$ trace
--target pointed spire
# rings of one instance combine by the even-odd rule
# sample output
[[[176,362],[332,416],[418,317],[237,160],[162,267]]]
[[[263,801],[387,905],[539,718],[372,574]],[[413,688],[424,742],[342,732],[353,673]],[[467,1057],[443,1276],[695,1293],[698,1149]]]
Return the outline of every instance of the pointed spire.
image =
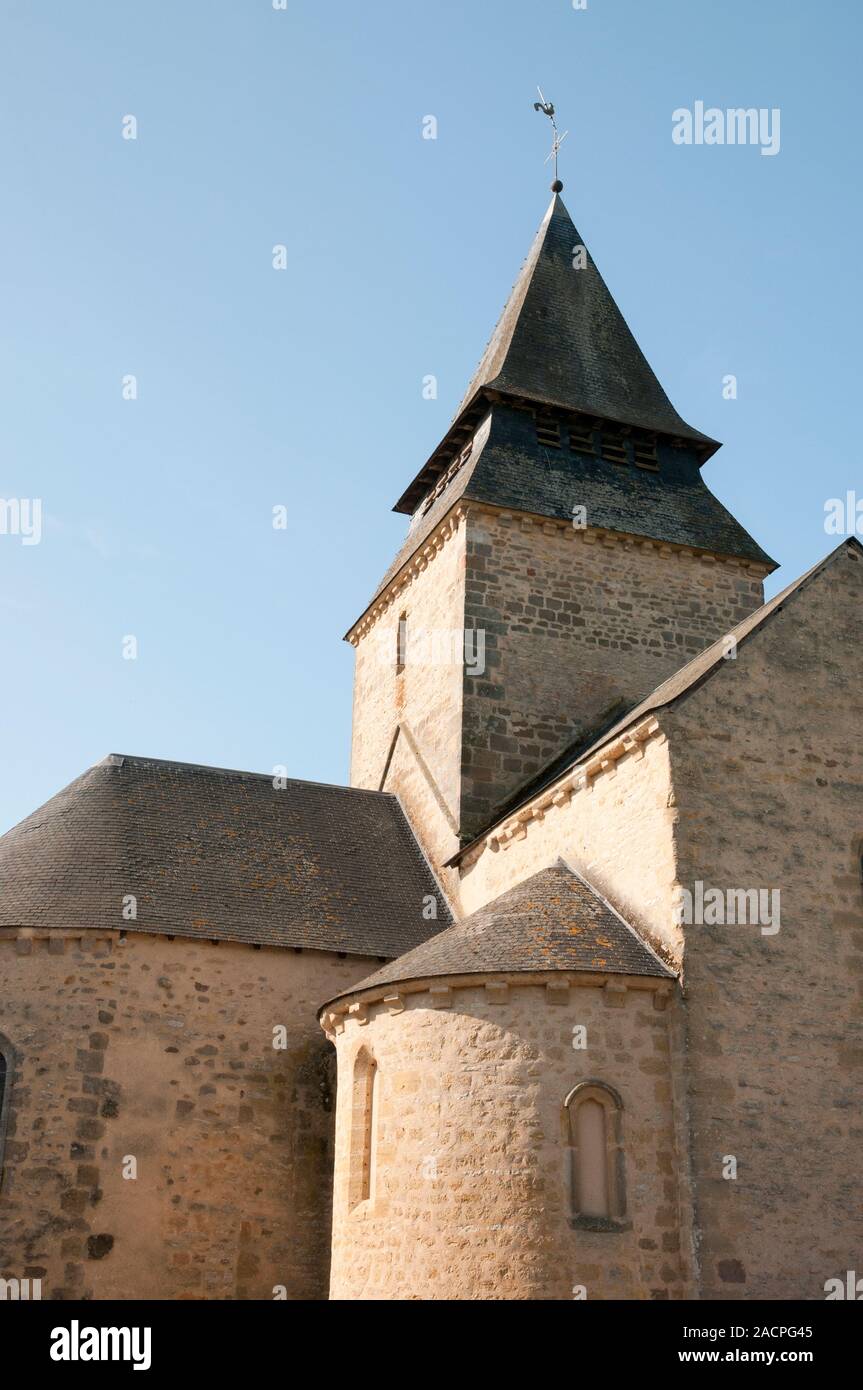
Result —
[[[556,191],[514,288],[457,413],[457,419],[483,388],[697,442],[710,454],[719,445],[691,427],[677,414],[644,356],[588,252],[560,196]]]

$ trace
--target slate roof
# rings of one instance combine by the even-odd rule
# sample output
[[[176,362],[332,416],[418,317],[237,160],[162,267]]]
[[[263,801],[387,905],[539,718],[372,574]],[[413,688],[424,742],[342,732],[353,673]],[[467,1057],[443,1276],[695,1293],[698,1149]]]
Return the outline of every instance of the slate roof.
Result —
[[[544,412],[555,411],[594,418],[689,443],[701,464],[721,446],[717,441],[688,425],[675,410],[638,345],[586,248],[583,268],[573,268],[573,251],[585,244],[558,195],[554,196],[498,323],[444,440],[398,500],[393,510],[412,515],[428,488],[468,438],[485,401],[497,399],[527,401]]]
[[[390,958],[415,946],[452,922],[451,912],[396,798],[390,794],[291,780],[283,790],[273,789],[273,777],[144,758],[110,755],[0,839],[0,926],[46,928],[111,928],[288,947],[299,947]],[[423,898],[432,893],[439,901],[437,921],[423,919]],[[124,921],[121,912],[123,897],[137,897],[137,921]]]
[[[455,975],[515,972],[577,971],[675,978],[672,972],[610,904],[578,873],[561,861],[523,881],[482,908],[346,991],[351,994],[377,986]]]
[[[648,716],[688,695],[718,670],[728,668],[726,657],[728,639],[733,638],[739,651],[743,644],[813,580],[849,551],[856,558],[863,558],[863,546],[855,536],[839,543],[829,554],[734,627],[725,635],[683,666],[599,735],[558,756],[516,794],[485,828],[446,862],[445,867],[458,864],[473,846],[485,837],[493,827],[507,819],[541,792],[614,741],[624,732]]]
[[[554,450],[538,444],[534,422],[527,411],[496,403],[476,433],[472,455],[426,514],[418,514],[395,558],[375,591],[372,603],[452,507],[462,498],[572,522],[574,504],[586,506],[588,525],[751,561],[775,569],[775,563],[705,485],[695,452],[658,443],[659,472],[620,465],[563,448]]]
[[[639,347],[589,253],[584,268],[573,269],[573,248],[585,245],[561,198],[555,193],[492,336],[456,414],[456,419],[483,387],[615,421],[695,441],[713,451],[718,443],[687,424],[673,407]]]

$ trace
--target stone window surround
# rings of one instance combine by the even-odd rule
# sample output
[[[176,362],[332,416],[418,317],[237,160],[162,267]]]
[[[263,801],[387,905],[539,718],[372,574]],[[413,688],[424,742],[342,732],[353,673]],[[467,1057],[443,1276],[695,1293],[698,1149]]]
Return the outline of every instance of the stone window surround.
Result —
[[[349,1139],[348,1207],[352,1217],[363,1219],[372,1214],[374,1205],[374,1161],[376,1093],[379,1081],[377,1063],[370,1049],[361,1044],[354,1057],[351,1072],[351,1113]]]
[[[404,609],[399,616],[397,626],[396,654],[395,669],[397,676],[404,672],[407,662],[408,626],[408,612]]]
[[[544,988],[546,1005],[556,1007],[569,1003],[571,991],[581,988],[603,989],[605,1004],[610,1007],[625,1007],[629,994],[645,991],[653,995],[653,1008],[664,1011],[675,993],[675,981],[657,976],[645,976],[583,971],[525,971],[521,972],[490,972],[429,978],[383,985],[341,997],[324,1006],[319,1015],[321,1026],[331,1042],[350,1025],[356,1028],[366,1027],[378,1014],[399,1014],[409,1007],[441,1009],[457,1008],[457,991],[465,989],[484,989],[488,1003],[504,1006],[508,1001],[510,990],[522,987]]]
[[[626,1187],[622,1125],[623,1103],[619,1093],[611,1086],[599,1079],[588,1079],[577,1084],[567,1095],[562,1108],[562,1127],[566,1148],[566,1188],[570,1228],[597,1232],[622,1232],[630,1229],[632,1224],[626,1215]],[[609,1215],[604,1217],[580,1213],[577,1208],[578,1147],[574,1137],[574,1120],[577,1107],[587,1100],[597,1101],[605,1110],[606,1168]]]
[[[631,724],[619,737],[602,746],[595,754],[568,769],[554,782],[540,791],[511,815],[500,820],[486,833],[457,853],[446,867],[455,862],[462,871],[473,866],[486,851],[496,852],[507,849],[513,842],[525,838],[531,825],[541,822],[547,814],[567,805],[576,794],[591,791],[599,777],[614,775],[620,762],[630,757],[641,760],[648,742],[663,743],[667,739],[656,714],[650,714],[644,719]]]

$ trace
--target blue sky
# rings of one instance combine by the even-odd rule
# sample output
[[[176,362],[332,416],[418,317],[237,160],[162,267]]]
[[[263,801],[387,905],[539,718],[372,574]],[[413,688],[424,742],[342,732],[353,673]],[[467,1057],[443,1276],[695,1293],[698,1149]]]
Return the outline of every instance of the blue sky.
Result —
[[[857,441],[860,300],[859,5],[801,0],[593,0],[580,12],[567,0],[368,0],[361,4],[258,0],[86,0],[4,0],[0,20],[0,130],[2,137],[0,496],[43,499],[42,543],[0,535],[3,730],[0,829],[6,829],[109,751],[140,754],[344,782],[349,762],[352,650],[339,639],[364,606],[405,531],[389,509],[445,430],[548,204],[547,122],[531,110],[538,82],[570,132],[560,158],[566,204],[633,330],[683,418],[725,443],[705,472],[709,485],[783,567],[768,594],[837,543],[824,529],[824,501],[863,484]],[[781,109],[781,150],[673,144],[671,112],[696,103]],[[723,400],[722,377],[738,376],[738,399]],[[438,140],[421,139],[422,118],[437,117]],[[425,375],[438,376],[438,400],[422,399]],[[272,269],[273,245],[287,246],[287,269]],[[123,660],[123,637],[138,638],[138,660]],[[138,399],[122,399],[124,375],[136,375]],[[287,529],[272,530],[272,508],[287,507]],[[122,119],[137,118],[138,140],[122,139]]]

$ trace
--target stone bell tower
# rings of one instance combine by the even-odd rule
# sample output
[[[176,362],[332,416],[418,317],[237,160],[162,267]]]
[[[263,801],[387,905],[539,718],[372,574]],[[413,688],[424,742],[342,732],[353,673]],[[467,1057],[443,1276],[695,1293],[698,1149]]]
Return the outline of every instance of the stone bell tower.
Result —
[[[702,482],[701,467],[720,446],[678,416],[637,344],[556,191],[514,288],[448,432],[394,507],[411,518],[406,539],[371,601],[347,635],[356,652],[351,784],[397,792],[435,869],[521,799],[533,784],[763,602],[763,577],[776,566]]]

